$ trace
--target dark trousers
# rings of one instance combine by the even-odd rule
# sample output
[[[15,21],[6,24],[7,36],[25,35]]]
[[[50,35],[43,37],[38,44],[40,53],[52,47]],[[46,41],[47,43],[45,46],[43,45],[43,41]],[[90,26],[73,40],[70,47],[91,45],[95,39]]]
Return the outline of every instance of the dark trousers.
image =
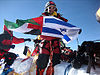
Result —
[[[37,69],[40,69],[41,70],[46,68],[49,61],[49,55],[45,54],[40,54],[37,60],[36,65],[37,65]],[[52,62],[53,63],[53,67],[58,64],[60,63],[60,54],[55,54],[54,52]]]
[[[51,41],[51,44],[50,41],[44,40],[46,41],[41,42],[42,47],[41,45],[41,47],[39,56],[36,63],[37,67],[37,74],[35,75],[42,75],[45,69],[46,68],[49,61],[50,53],[51,53],[50,48],[50,44],[51,46],[53,51],[52,64],[53,67],[58,64],[60,63],[60,52],[61,54],[60,48],[60,44],[59,39],[55,39]]]

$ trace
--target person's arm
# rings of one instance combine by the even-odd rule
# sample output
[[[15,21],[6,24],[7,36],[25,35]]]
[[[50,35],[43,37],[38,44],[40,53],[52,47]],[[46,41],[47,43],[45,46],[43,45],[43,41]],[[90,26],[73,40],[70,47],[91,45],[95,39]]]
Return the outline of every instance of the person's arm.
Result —
[[[23,43],[24,42],[24,38],[17,38],[13,36],[12,43],[16,44]]]
[[[31,39],[27,39],[21,38],[17,38],[13,36],[13,38],[12,43],[17,44],[22,43],[26,41],[31,41]]]
[[[59,12],[57,15],[58,15],[58,18],[66,22],[68,22],[68,20],[61,16]]]
[[[60,17],[60,19],[66,22],[68,22],[68,20],[63,17]]]

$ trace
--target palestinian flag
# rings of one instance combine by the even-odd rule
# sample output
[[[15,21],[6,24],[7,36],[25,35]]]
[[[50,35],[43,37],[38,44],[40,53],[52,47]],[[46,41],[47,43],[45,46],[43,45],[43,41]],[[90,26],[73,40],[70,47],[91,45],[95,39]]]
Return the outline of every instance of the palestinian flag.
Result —
[[[22,33],[26,34],[39,35],[41,34],[42,30],[43,21],[43,17],[36,17],[38,18],[34,18],[25,20],[21,20],[17,19],[16,22],[16,23],[5,20],[4,21],[5,24],[8,29],[13,31]]]

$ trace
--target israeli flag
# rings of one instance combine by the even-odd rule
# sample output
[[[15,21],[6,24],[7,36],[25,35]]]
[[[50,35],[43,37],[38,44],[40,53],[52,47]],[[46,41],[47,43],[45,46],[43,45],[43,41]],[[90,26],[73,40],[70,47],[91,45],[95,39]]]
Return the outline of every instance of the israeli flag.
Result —
[[[62,38],[63,40],[63,38],[68,42],[72,40],[77,37],[80,30],[81,29],[77,27],[68,23],[57,18],[52,16],[45,16],[43,19],[43,24],[42,35],[50,36],[55,37]]]

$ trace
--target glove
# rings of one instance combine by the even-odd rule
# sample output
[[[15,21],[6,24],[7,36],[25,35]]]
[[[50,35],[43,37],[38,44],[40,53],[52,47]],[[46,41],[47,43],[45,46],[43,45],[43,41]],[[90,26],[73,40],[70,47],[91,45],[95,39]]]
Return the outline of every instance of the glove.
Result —
[[[31,39],[24,39],[24,41],[29,41],[30,43]]]
[[[15,47],[15,45],[11,45],[10,48],[14,49]]]
[[[79,34],[83,31],[82,30],[81,28],[78,34]]]
[[[37,39],[36,40],[32,40],[34,41],[32,42],[39,43],[42,41]]]

